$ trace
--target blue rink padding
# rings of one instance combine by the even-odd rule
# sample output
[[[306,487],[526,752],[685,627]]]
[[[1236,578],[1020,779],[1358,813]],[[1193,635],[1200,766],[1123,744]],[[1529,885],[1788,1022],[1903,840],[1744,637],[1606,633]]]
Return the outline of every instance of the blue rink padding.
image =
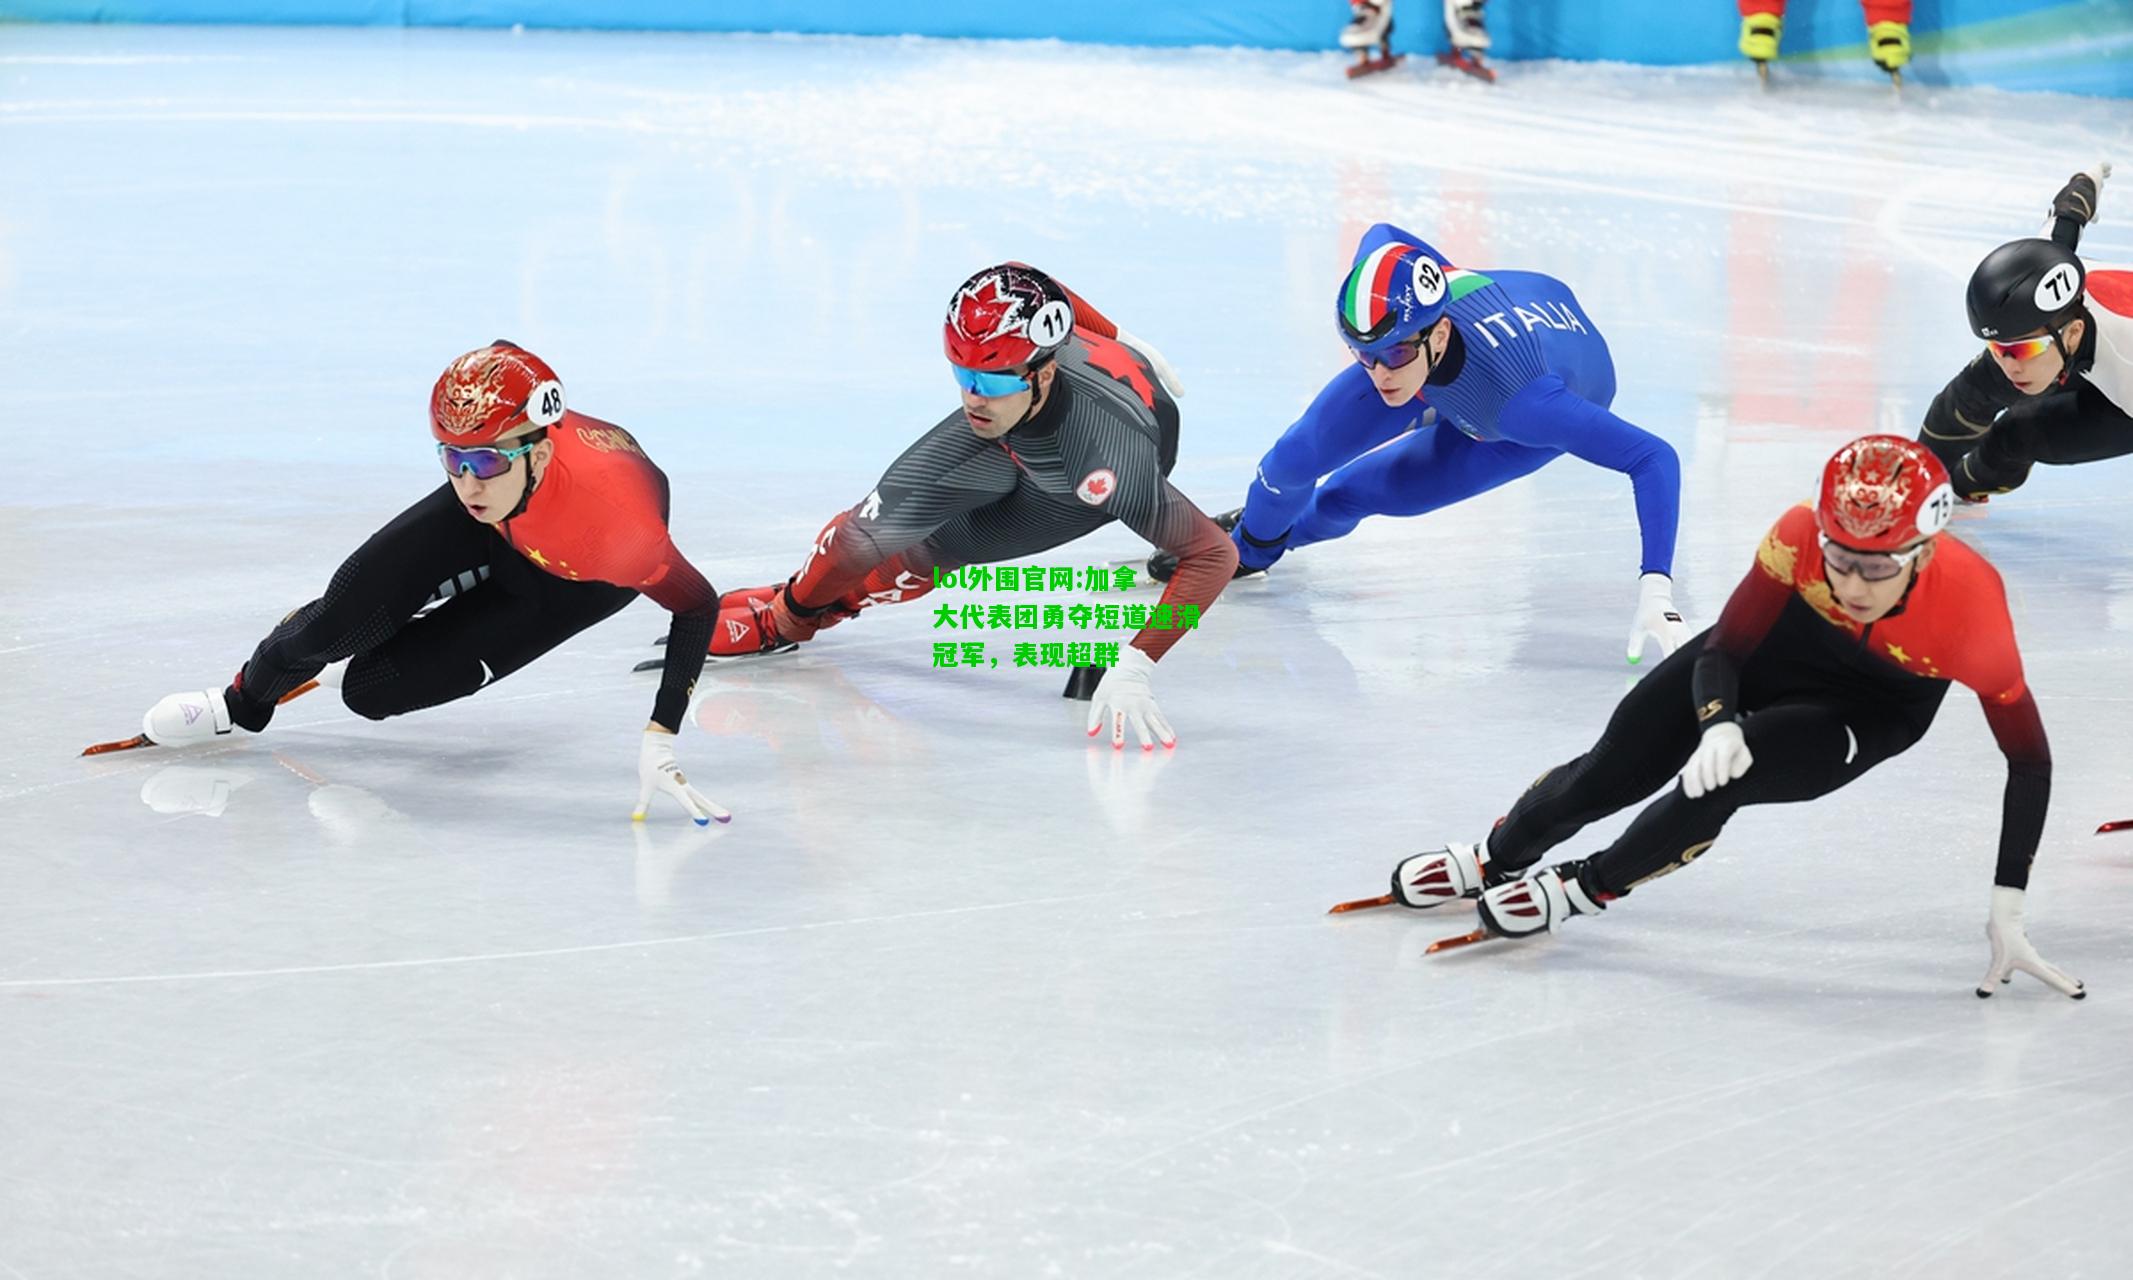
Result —
[[[586,28],[997,38],[1051,38],[1079,42],[1151,46],[1238,46],[1296,50],[1329,49],[1349,10],[1345,0],[1088,0],[1076,5],[1006,0],[285,0],[0,0],[0,19],[99,22],[224,23]],[[1922,0],[1913,19],[1917,57],[1908,77],[1924,84],[1974,84],[2133,98],[2133,3],[2128,0]],[[1738,12],[1728,0],[1496,0],[1488,14],[1498,60],[1555,58],[1667,65],[1703,64],[1737,58]],[[1781,66],[1798,75],[1877,75],[1867,60],[1862,16],[1855,0],[1791,0]],[[1444,42],[1437,0],[1400,0],[1394,48],[1413,53],[1435,52]]]

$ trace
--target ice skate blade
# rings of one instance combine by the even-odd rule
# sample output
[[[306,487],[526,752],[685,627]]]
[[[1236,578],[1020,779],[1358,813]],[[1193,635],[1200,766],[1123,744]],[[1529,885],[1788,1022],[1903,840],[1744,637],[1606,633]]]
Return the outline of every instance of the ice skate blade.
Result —
[[[1394,905],[1396,901],[1395,896],[1389,894],[1338,903],[1329,909],[1328,914],[1333,915],[1379,907]]]
[[[1492,936],[1486,928],[1478,928],[1466,934],[1445,938],[1431,944],[1425,949],[1425,954],[1432,955],[1486,941]]]
[[[157,745],[145,735],[136,735],[131,738],[95,744],[85,747],[80,754],[84,757]]]
[[[1353,79],[1390,70],[1397,66],[1406,56],[1396,54],[1374,58],[1365,56],[1345,69],[1346,78]]]
[[[1494,83],[1496,79],[1496,73],[1494,69],[1477,58],[1447,51],[1436,53],[1436,61],[1441,65],[1449,66],[1485,82]]]
[[[2097,829],[2096,834],[2101,835],[2120,831],[2133,830],[2133,819],[2103,822]]]

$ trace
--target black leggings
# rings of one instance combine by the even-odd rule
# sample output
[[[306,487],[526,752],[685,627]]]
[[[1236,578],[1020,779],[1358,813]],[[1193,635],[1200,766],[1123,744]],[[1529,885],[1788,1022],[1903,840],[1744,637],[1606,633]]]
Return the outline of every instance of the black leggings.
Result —
[[[1752,659],[1742,674],[1742,728],[1753,762],[1745,776],[1691,801],[1673,782],[1701,739],[1690,689],[1707,632],[1673,653],[1621,700],[1600,740],[1587,753],[1544,774],[1523,794],[1489,840],[1490,875],[1525,869],[1587,825],[1666,788],[1610,846],[1588,860],[1582,876],[1588,888],[1615,895],[1694,861],[1709,848],[1733,813],[1744,806],[1805,801],[1834,791],[1915,743],[1932,716],[1928,707],[1922,723],[1916,709],[1804,688],[1785,690]]]
[[[637,596],[633,590],[597,582],[574,582],[538,571],[491,528],[467,516],[448,482],[382,527],[337,569],[322,596],[287,615],[260,644],[226,694],[234,722],[255,733],[267,726],[278,698],[337,660],[352,657],[341,690],[345,704],[360,715],[377,720],[461,698],[519,669],[569,638],[620,610]]]

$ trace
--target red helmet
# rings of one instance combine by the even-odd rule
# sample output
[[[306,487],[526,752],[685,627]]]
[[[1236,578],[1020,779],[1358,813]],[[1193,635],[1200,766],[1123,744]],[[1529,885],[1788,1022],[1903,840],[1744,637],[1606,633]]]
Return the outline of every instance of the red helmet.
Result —
[[[548,363],[510,342],[499,340],[455,359],[437,379],[430,402],[430,418],[433,435],[438,441],[462,446],[489,444],[525,426],[546,427],[562,419],[565,409],[563,387]]]
[[[950,363],[967,369],[990,372],[1041,362],[1067,343],[1075,325],[1073,309],[1065,290],[1046,273],[1016,262],[983,269],[968,279],[950,299],[944,329],[944,347]]]
[[[1879,552],[1896,551],[1938,533],[1950,522],[1956,501],[1945,467],[1932,452],[1914,440],[1889,434],[1858,438],[1840,449],[1825,466],[1816,513],[1822,534],[1834,542],[1859,551]]]

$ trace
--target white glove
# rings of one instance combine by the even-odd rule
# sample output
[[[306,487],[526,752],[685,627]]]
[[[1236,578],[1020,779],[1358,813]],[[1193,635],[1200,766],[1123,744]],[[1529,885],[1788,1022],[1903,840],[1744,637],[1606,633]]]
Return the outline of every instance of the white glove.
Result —
[[[1165,747],[1175,747],[1176,735],[1161,713],[1152,694],[1152,676],[1156,663],[1131,644],[1121,646],[1119,662],[1104,673],[1093,694],[1087,724],[1087,734],[1094,738],[1100,731],[1108,711],[1113,747],[1123,749],[1126,723],[1130,720],[1144,751],[1152,750],[1159,740]]]
[[[1657,641],[1664,656],[1672,654],[1687,637],[1687,629],[1671,598],[1672,580],[1667,574],[1647,572],[1639,578],[1639,601],[1627,642],[1626,655],[1629,664],[1640,663],[1647,636]]]
[[[688,782],[679,765],[674,752],[675,735],[656,729],[649,729],[644,732],[640,753],[640,798],[632,816],[633,821],[644,821],[655,791],[670,796],[688,812],[698,826],[707,825],[712,818],[724,824],[731,821],[731,813],[711,801]]]
[[[1986,931],[1991,950],[1991,966],[1976,993],[1980,998],[1990,998],[1998,985],[2009,983],[2013,971],[2027,972],[2061,993],[2076,999],[2086,998],[2085,985],[2042,959],[2027,938],[2023,919],[2025,892],[2020,889],[1996,885],[1993,890],[1991,908]]]
[[[1700,742],[1679,776],[1683,793],[1690,799],[1697,799],[1743,776],[1753,764],[1753,757],[1745,743],[1743,730],[1737,722],[1726,721],[1709,725],[1703,732]]]
[[[1117,332],[1117,340],[1143,356],[1155,371],[1158,380],[1173,400],[1182,398],[1183,392],[1180,377],[1164,356],[1151,344],[1120,327]]]

